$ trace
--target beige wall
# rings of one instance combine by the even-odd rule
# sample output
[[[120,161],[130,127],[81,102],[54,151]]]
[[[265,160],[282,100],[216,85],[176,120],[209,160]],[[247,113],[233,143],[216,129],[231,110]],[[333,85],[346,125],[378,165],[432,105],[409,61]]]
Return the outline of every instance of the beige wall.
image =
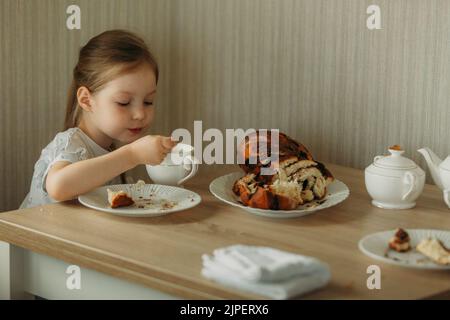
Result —
[[[203,128],[278,128],[307,145],[318,159],[363,169],[376,154],[382,153],[388,145],[398,143],[405,147],[408,155],[425,166],[415,149],[427,145],[443,156],[449,154],[450,118],[448,103],[450,95],[450,2],[426,0],[367,1],[361,0],[178,0],[88,0],[53,0],[25,1],[1,0],[0,5],[0,117],[1,121],[0,134],[0,211],[16,208],[28,190],[34,164],[43,148],[62,127],[67,89],[79,47],[94,35],[111,28],[125,28],[140,33],[148,41],[159,61],[162,75],[159,85],[157,118],[152,132],[167,134],[179,127],[192,129],[194,120],[203,120]],[[82,11],[82,29],[70,31],[65,28],[66,9],[69,4],[79,4]],[[382,30],[369,31],[366,27],[366,7],[377,3],[381,8]],[[141,168],[134,174],[144,174]]]

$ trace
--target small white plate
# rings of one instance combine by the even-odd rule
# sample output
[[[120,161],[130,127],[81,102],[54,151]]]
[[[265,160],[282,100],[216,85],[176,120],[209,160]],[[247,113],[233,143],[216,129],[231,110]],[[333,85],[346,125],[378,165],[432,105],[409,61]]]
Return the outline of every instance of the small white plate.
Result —
[[[164,215],[175,212],[188,209],[196,206],[201,202],[201,198],[197,193],[178,187],[154,184],[136,185],[138,184],[120,184],[118,185],[111,185],[100,187],[90,192],[78,197],[79,202],[90,208],[123,216],[136,217],[151,217]],[[132,206],[126,207],[111,208],[108,199],[107,188],[115,192],[122,190],[128,193],[136,203]]]
[[[211,193],[216,197],[224,202],[242,209],[250,213],[261,216],[273,218],[291,218],[304,216],[323,209],[331,207],[345,200],[349,196],[350,192],[347,186],[343,182],[336,180],[327,187],[327,196],[323,199],[317,202],[315,206],[311,203],[300,206],[296,209],[292,210],[273,210],[254,208],[246,206],[239,202],[240,199],[233,193],[232,189],[235,181],[243,176],[243,173],[239,172],[229,174],[219,177],[212,181],[209,187]]]
[[[410,240],[411,250],[403,253],[398,252],[389,248],[388,245],[390,239],[394,236],[396,231],[394,230],[380,232],[368,235],[360,240],[358,246],[361,251],[366,255],[374,259],[382,261],[387,263],[410,268],[442,270],[449,270],[450,266],[440,265],[435,263],[431,260],[415,250],[415,248],[421,240],[429,237],[439,239],[445,247],[450,248],[450,231],[427,229],[404,229],[409,234]]]

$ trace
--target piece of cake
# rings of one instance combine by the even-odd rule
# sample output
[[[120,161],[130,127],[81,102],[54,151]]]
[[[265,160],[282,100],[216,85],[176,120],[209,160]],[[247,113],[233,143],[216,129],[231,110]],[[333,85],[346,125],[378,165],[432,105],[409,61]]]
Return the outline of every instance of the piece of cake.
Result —
[[[395,236],[390,239],[389,244],[389,248],[390,248],[398,252],[405,252],[410,250],[410,238],[408,234],[404,229],[398,228],[396,231]]]
[[[416,250],[418,251],[436,263],[444,265],[450,265],[450,253],[448,249],[438,240],[434,238],[428,238],[423,240],[417,245]]]
[[[134,203],[133,199],[124,191],[120,190],[120,191],[115,192],[109,189],[107,189],[108,195],[108,201],[110,204],[112,209],[113,208],[129,206],[133,205]]]

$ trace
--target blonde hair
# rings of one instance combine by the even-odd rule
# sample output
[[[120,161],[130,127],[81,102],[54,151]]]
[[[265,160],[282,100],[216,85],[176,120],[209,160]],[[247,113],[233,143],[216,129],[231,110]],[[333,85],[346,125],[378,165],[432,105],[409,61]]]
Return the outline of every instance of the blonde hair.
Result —
[[[144,63],[148,63],[155,73],[156,81],[158,81],[158,67],[156,61],[142,38],[128,31],[122,30],[110,30],[102,33],[89,40],[87,44],[80,49],[78,61],[73,71],[73,79],[68,94],[68,98],[64,126],[64,130],[77,126],[79,122],[81,114],[80,107],[77,100],[77,89],[84,85],[92,94],[99,90],[108,82],[120,74],[131,70]]]

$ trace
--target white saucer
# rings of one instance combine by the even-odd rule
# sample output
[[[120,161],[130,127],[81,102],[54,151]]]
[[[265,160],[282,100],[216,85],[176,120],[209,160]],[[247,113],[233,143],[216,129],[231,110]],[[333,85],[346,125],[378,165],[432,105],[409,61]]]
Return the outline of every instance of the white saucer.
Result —
[[[407,252],[401,253],[391,249],[388,246],[389,241],[394,235],[396,231],[393,230],[375,233],[368,235],[360,240],[358,246],[363,253],[371,258],[391,264],[405,267],[422,269],[445,270],[450,270],[450,265],[440,265],[435,263],[414,249]],[[445,247],[450,248],[450,231],[443,230],[423,229],[409,229],[405,231],[409,234],[411,247],[415,248],[419,242],[423,239],[430,237],[440,240]]]

